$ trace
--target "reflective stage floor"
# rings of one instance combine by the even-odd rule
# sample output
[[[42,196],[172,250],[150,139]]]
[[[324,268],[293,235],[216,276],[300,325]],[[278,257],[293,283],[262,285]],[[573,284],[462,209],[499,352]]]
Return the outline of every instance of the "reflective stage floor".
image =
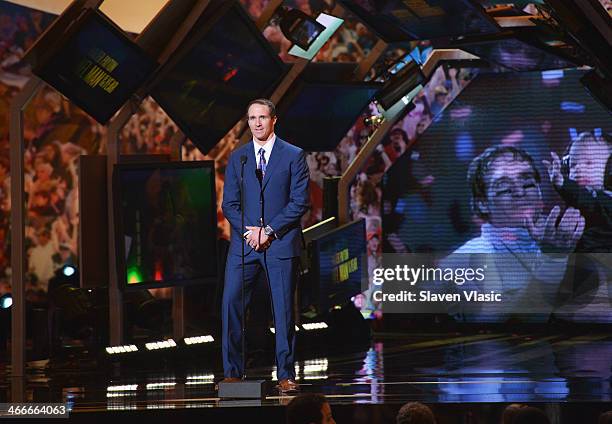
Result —
[[[433,405],[442,422],[498,422],[496,418],[507,403],[544,403],[565,418],[559,422],[570,422],[568,416],[582,417],[580,423],[597,422],[582,419],[612,408],[612,334],[567,335],[553,334],[517,335],[501,333],[461,334],[421,334],[383,333],[375,336],[370,346],[353,353],[305,357],[296,364],[297,378],[303,392],[317,392],[325,394],[331,403],[337,422],[392,422],[402,403],[416,400]],[[213,383],[222,377],[219,359],[202,358],[176,359],[170,357],[135,365],[127,363],[69,361],[58,365],[43,361],[30,363],[24,389],[26,402],[67,402],[72,409],[71,417],[91,422],[113,417],[120,420],[134,419],[138,415],[149,421],[203,417],[231,422],[244,416],[265,418],[270,422],[283,422],[284,407],[292,396],[281,396],[271,382],[266,399],[245,401],[221,400],[216,395]],[[260,366],[249,370],[249,378],[276,379],[274,367]],[[6,379],[1,402],[11,402],[11,383]],[[473,420],[444,420],[444,416],[466,416]],[[245,408],[222,408],[241,405]]]

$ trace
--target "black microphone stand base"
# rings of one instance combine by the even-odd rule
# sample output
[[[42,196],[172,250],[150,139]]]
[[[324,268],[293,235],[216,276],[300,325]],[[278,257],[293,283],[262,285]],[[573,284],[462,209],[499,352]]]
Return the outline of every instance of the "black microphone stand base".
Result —
[[[267,386],[268,382],[265,380],[242,380],[234,382],[218,382],[218,396],[221,398],[248,399],[261,399],[265,397],[267,392]]]

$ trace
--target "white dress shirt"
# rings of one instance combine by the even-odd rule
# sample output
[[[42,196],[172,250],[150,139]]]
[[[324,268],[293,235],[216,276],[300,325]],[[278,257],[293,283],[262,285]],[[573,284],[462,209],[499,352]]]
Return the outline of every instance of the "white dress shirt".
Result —
[[[270,140],[269,140],[262,146],[254,140],[253,141],[254,148],[257,167],[259,167],[260,156],[259,152],[262,147],[264,150],[264,156],[267,167],[269,163],[270,156],[276,139],[275,133]]]
[[[253,144],[255,153],[256,163],[257,168],[259,168],[260,157],[259,152],[262,147],[264,150],[264,158],[266,163],[266,167],[268,166],[271,153],[277,136],[273,134],[272,138],[269,140],[262,146],[253,139]],[[243,238],[245,238],[251,233],[251,229],[243,233]]]

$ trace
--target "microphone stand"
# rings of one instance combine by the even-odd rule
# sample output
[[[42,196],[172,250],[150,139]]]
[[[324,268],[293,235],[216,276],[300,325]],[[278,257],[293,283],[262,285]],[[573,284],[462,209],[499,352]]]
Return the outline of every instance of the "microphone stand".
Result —
[[[261,240],[261,232],[265,227],[265,223],[264,212],[265,208],[264,199],[264,195],[263,180],[264,176],[262,170],[256,167],[255,174],[257,179],[259,183],[260,189],[260,228],[258,235],[258,242],[262,241]],[[267,250],[264,250],[263,254],[264,256],[264,269],[268,283],[269,292],[270,298],[270,302],[275,330],[278,331],[276,327],[276,321],[274,311],[272,295],[271,284],[269,272],[267,264]]]
[[[241,264],[242,278],[241,290],[242,312],[241,324],[242,326],[242,365],[243,371],[241,381],[237,382],[220,382],[218,386],[218,397],[223,398],[253,399],[257,398],[262,399],[266,396],[266,380],[246,380],[246,326],[245,285],[245,242],[241,234],[242,241],[241,252]],[[240,158],[241,162],[240,187],[241,231],[245,230],[244,213],[245,208],[244,183],[244,167],[247,161],[247,156],[243,154]]]
[[[245,301],[245,243],[242,239],[241,248],[241,300],[242,308],[241,323],[242,329],[241,333],[242,353],[242,366],[243,372],[242,379],[246,380],[246,340],[245,342],[246,334],[246,321],[245,316],[246,312]],[[241,162],[240,193],[241,223],[241,231],[244,231],[245,226],[244,217],[244,169],[247,159],[246,155],[241,155]]]

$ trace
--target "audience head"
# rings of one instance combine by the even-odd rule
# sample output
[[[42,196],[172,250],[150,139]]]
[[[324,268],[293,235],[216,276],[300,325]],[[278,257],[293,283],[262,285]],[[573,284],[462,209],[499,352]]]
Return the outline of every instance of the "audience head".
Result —
[[[547,416],[543,411],[539,409],[534,407],[526,406],[526,407],[518,409],[511,423],[514,424],[550,424],[550,421]]]
[[[512,424],[514,418],[519,410],[526,407],[526,405],[518,404],[514,403],[516,404],[511,404],[506,407],[503,412],[502,415],[501,423],[504,424]]]
[[[600,415],[598,420],[598,424],[612,424],[612,410],[605,412]]]
[[[330,406],[326,399],[322,394],[310,393],[304,393],[298,395],[290,401],[287,407],[287,424],[335,424],[332,414]]]
[[[396,418],[396,424],[435,424],[436,422],[433,412],[428,406],[418,402],[410,402],[401,407]]]

